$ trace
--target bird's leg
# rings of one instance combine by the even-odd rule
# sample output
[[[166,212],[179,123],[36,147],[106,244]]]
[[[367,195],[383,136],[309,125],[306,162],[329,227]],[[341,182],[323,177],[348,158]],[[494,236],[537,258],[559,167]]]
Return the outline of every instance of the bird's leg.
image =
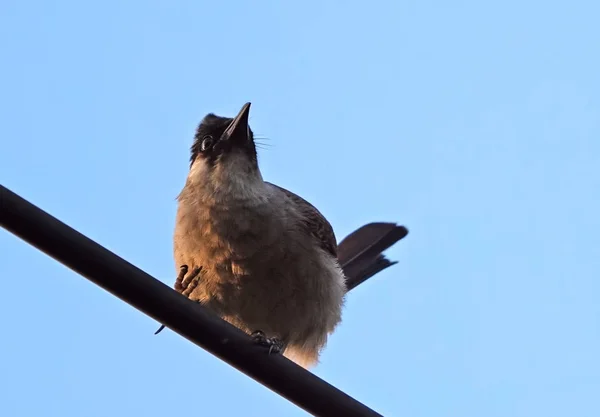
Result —
[[[175,285],[174,287],[177,292],[181,293],[187,297],[189,296],[198,283],[198,276],[203,267],[199,267],[195,268],[189,276],[185,277],[189,269],[187,265],[180,266],[180,271],[176,279]],[[158,330],[154,333],[155,335],[161,332],[165,327],[164,325],[161,325]]]
[[[280,339],[276,338],[270,338],[266,337],[265,333],[260,330],[252,332],[251,337],[255,343],[269,348],[268,354],[279,353],[283,351],[285,347],[285,345]]]

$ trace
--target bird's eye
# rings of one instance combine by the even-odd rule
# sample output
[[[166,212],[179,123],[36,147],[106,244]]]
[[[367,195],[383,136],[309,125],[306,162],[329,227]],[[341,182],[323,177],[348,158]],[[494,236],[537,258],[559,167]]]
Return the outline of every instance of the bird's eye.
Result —
[[[214,142],[213,137],[209,135],[205,136],[204,136],[201,143],[201,151],[204,152],[211,148],[213,146]]]

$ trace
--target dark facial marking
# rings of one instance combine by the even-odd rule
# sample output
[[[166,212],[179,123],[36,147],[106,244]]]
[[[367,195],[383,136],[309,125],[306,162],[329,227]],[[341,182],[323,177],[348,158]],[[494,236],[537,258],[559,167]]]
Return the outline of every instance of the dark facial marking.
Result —
[[[222,157],[230,152],[235,147],[241,150],[257,165],[257,154],[254,142],[254,138],[252,130],[250,128],[250,140],[240,143],[234,143],[231,141],[220,141],[221,137],[228,126],[232,122],[233,118],[222,117],[211,113],[204,117],[197,129],[191,149],[190,167],[197,158],[203,158],[210,163],[213,167],[220,161]]]

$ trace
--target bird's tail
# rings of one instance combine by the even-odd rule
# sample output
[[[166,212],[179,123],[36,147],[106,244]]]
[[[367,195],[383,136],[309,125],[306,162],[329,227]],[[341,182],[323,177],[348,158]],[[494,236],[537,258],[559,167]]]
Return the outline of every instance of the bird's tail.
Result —
[[[338,259],[347,279],[346,283],[348,291],[352,289],[381,271],[398,262],[390,261],[381,253],[409,234],[407,228],[393,223],[369,223],[368,224],[356,230],[341,241],[338,245]]]

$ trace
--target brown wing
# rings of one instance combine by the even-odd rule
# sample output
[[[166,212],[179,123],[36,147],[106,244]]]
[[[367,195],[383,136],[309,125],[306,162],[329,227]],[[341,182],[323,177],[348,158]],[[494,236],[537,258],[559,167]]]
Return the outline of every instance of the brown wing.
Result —
[[[267,183],[279,190],[295,203],[298,208],[302,213],[305,220],[304,222],[307,232],[314,236],[324,250],[337,258],[337,244],[335,235],[332,227],[323,215],[311,204],[299,196],[283,188],[271,183]]]

